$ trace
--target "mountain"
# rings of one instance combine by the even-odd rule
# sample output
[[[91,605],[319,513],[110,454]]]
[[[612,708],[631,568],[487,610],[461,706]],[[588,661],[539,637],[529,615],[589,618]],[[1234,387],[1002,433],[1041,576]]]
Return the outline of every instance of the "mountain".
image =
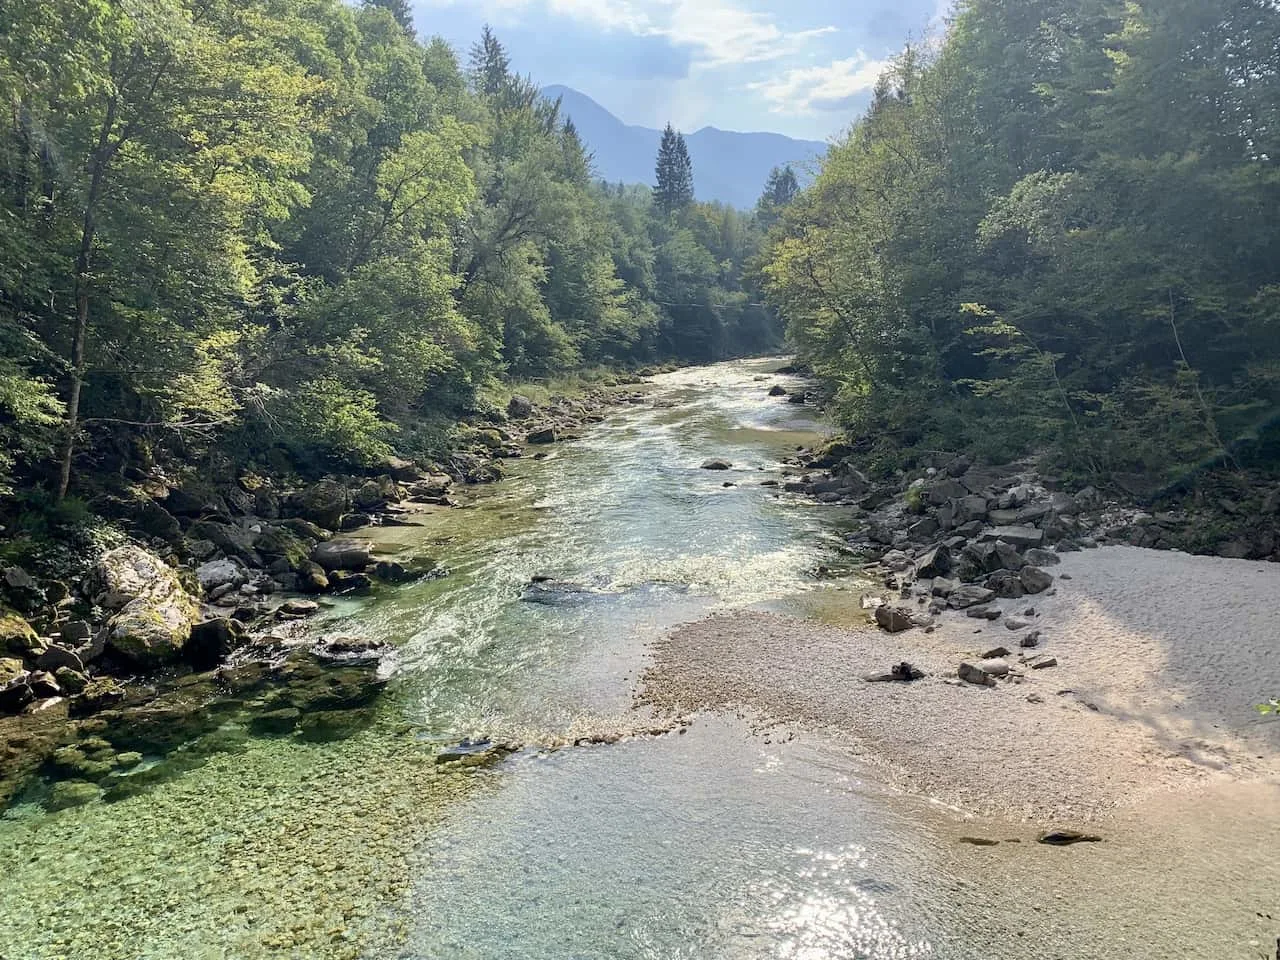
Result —
[[[695,193],[699,200],[717,200],[741,209],[752,208],[761,194],[772,168],[792,162],[803,179],[802,165],[825,154],[828,145],[822,142],[797,140],[773,133],[739,133],[707,127],[685,137],[694,167]],[[573,120],[585,144],[594,155],[597,176],[612,182],[652,184],[661,131],[625,123],[589,97],[568,87],[555,85],[542,89],[544,97],[562,99],[562,113]]]

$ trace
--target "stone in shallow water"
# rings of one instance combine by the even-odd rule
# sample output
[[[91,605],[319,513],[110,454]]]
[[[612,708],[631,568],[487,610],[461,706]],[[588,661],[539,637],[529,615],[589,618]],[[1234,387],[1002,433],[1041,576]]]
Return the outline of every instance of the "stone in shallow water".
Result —
[[[468,739],[459,743],[445,748],[436,756],[436,763],[441,764],[476,757],[487,756],[496,749],[494,743],[489,740],[472,741]]]

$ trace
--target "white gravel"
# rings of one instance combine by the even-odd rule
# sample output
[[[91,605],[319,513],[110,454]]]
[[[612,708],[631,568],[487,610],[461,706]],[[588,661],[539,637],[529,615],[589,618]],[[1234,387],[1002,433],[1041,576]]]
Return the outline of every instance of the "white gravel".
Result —
[[[1038,652],[1057,657],[1058,667],[1023,671],[1018,664],[1020,632],[948,611],[931,634],[917,628],[892,637],[867,624],[856,591],[828,591],[825,613],[843,608],[844,628],[767,613],[745,613],[712,618],[680,629],[657,644],[641,698],[663,709],[745,712],[765,722],[814,727],[845,743],[851,753],[878,764],[893,783],[977,816],[1055,823],[1091,824],[1161,794],[1250,782],[1280,783],[1280,719],[1260,717],[1254,705],[1280,693],[1280,565],[1114,547],[1065,556],[1052,594],[998,603],[1043,634]],[[1014,651],[1009,662],[1024,675],[988,689],[955,680],[958,664],[1000,644]],[[912,684],[865,683],[863,675],[882,672],[906,659],[930,675]]]

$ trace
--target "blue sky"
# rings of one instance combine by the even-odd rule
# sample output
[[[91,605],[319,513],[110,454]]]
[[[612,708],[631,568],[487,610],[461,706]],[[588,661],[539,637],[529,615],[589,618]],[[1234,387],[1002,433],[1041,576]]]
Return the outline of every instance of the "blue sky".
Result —
[[[846,128],[862,110],[883,64],[909,40],[922,38],[941,21],[948,0],[560,0],[413,0],[420,35],[442,35],[464,54],[487,21],[507,46],[516,69],[545,85],[561,83],[587,94],[627,122],[656,128],[670,121],[688,133],[707,125],[733,130],[770,131],[822,141]]]

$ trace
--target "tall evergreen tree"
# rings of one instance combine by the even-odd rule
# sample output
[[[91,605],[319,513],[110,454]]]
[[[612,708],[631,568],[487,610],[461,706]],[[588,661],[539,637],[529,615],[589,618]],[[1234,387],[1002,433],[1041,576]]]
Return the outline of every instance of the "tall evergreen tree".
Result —
[[[684,137],[668,124],[664,130],[656,165],[656,185],[654,195],[655,207],[665,215],[670,215],[686,208],[692,204],[694,198],[692,165]]]
[[[791,204],[799,193],[799,184],[793,167],[789,164],[784,167],[775,167],[771,172],[762,195],[757,205],[757,213],[762,224],[766,227],[772,226],[779,219],[782,210]]]

